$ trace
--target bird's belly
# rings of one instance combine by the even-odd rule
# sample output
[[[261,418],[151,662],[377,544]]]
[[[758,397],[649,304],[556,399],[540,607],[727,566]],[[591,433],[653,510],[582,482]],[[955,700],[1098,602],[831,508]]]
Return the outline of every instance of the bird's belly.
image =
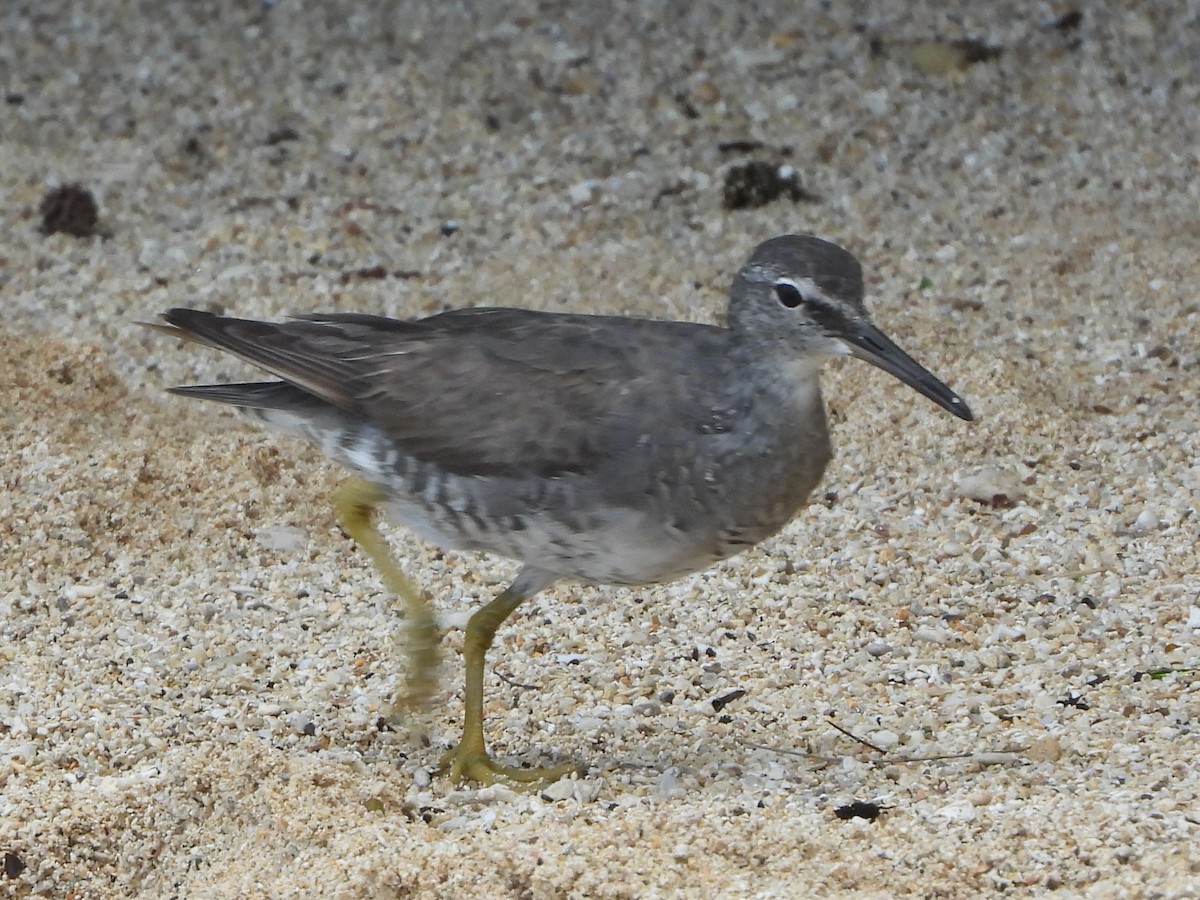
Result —
[[[667,582],[705,568],[745,550],[777,532],[795,515],[820,477],[830,452],[824,430],[818,427],[781,444],[792,452],[779,451],[780,443],[763,439],[758,453],[748,453],[743,445],[720,443],[687,458],[626,457],[614,462],[612,471],[556,476],[460,476],[391,451],[389,458],[369,458],[389,475],[373,477],[356,445],[344,451],[348,463],[386,490],[389,517],[444,549],[491,552],[578,581],[630,585]]]
[[[621,508],[602,508],[572,513],[557,509],[552,512],[531,507],[515,515],[490,518],[480,511],[467,512],[447,506],[431,506],[409,496],[395,497],[387,503],[388,518],[411,529],[428,542],[449,550],[490,552],[555,573],[563,578],[596,583],[633,585],[666,582],[703,569],[723,557],[715,534],[688,533],[658,521],[645,513]]]
[[[688,496],[644,497],[639,507],[603,501],[590,490],[573,490],[569,480],[531,490],[527,486],[488,484],[464,478],[460,484],[416,491],[411,483],[389,487],[388,517],[438,546],[450,550],[490,552],[549,571],[565,578],[597,583],[633,585],[670,582],[744,551],[775,533],[795,515],[811,488],[812,471],[799,483],[772,486],[768,495],[734,498],[727,495],[701,496],[688,489]]]

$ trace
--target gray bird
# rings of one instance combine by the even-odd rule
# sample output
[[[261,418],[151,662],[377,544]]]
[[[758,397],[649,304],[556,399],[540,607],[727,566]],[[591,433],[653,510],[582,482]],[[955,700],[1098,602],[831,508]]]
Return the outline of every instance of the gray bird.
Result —
[[[760,244],[732,282],[726,326],[498,308],[461,309],[410,322],[364,314],[313,314],[276,324],[177,308],[165,313],[159,330],[233,353],[281,381],[172,388],[173,393],[234,405],[281,431],[300,436],[360,476],[341,490],[336,507],[347,531],[371,555],[389,587],[404,598],[411,629],[409,701],[423,700],[434,690],[438,633],[429,603],[401,574],[371,519],[376,506],[438,547],[498,553],[524,563],[512,585],[470,618],[465,637],[465,719],[462,739],[443,761],[455,781],[547,783],[575,767],[529,769],[498,766],[487,753],[482,729],[484,660],[498,627],[523,600],[561,579],[636,586],[671,581],[739,553],[778,532],[804,504],[832,455],[818,372],[827,359],[848,353],[878,366],[965,421],[974,418],[964,401],[872,325],[864,304],[861,266],[850,252],[811,235],[783,235]]]

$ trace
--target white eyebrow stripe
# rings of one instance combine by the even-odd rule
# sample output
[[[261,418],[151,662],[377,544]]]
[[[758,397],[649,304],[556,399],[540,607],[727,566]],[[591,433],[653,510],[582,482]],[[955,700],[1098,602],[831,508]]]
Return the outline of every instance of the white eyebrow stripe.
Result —
[[[797,290],[806,302],[814,300],[821,301],[827,301],[826,295],[812,279],[806,277],[794,278],[784,276],[774,279],[775,284],[787,285]]]

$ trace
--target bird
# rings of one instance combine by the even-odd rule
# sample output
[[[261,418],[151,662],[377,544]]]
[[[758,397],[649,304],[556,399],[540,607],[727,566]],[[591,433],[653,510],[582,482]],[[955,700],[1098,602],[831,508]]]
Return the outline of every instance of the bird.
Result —
[[[825,361],[850,354],[892,375],[962,420],[975,418],[964,400],[873,325],[865,304],[862,266],[850,251],[811,234],[784,234],[759,243],[732,281],[723,325],[483,306],[455,309],[415,320],[342,312],[303,314],[280,323],[252,320],[173,307],[151,326],[178,338],[226,351],[271,375],[271,381],[173,387],[169,393],[234,406],[274,430],[301,437],[354,474],[334,499],[343,528],[370,557],[388,588],[403,598],[409,636],[409,682],[400,706],[424,703],[436,689],[439,632],[429,599],[406,578],[374,522],[377,510],[444,550],[489,552],[521,563],[514,581],[468,619],[463,648],[465,673],[463,735],[440,763],[453,782],[541,787],[581,767],[573,764],[541,768],[500,765],[488,752],[483,729],[484,662],[498,629],[524,600],[560,581],[632,586],[668,583],[742,552],[779,532],[804,507],[833,453],[819,375]]]

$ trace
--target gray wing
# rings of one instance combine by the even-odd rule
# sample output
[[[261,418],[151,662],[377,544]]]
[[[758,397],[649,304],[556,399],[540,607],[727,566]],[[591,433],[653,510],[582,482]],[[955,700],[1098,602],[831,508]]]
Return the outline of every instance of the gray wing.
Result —
[[[500,309],[459,310],[411,322],[358,314],[316,314],[277,324],[217,316],[195,310],[173,309],[162,316],[172,327],[161,330],[231,352],[287,383],[180,388],[180,392],[237,405],[297,409],[317,400],[379,426],[408,454],[463,476],[512,473],[550,475],[587,471],[633,443],[665,418],[682,434],[705,428],[713,408],[704,391],[724,374],[726,331],[711,326]]]

